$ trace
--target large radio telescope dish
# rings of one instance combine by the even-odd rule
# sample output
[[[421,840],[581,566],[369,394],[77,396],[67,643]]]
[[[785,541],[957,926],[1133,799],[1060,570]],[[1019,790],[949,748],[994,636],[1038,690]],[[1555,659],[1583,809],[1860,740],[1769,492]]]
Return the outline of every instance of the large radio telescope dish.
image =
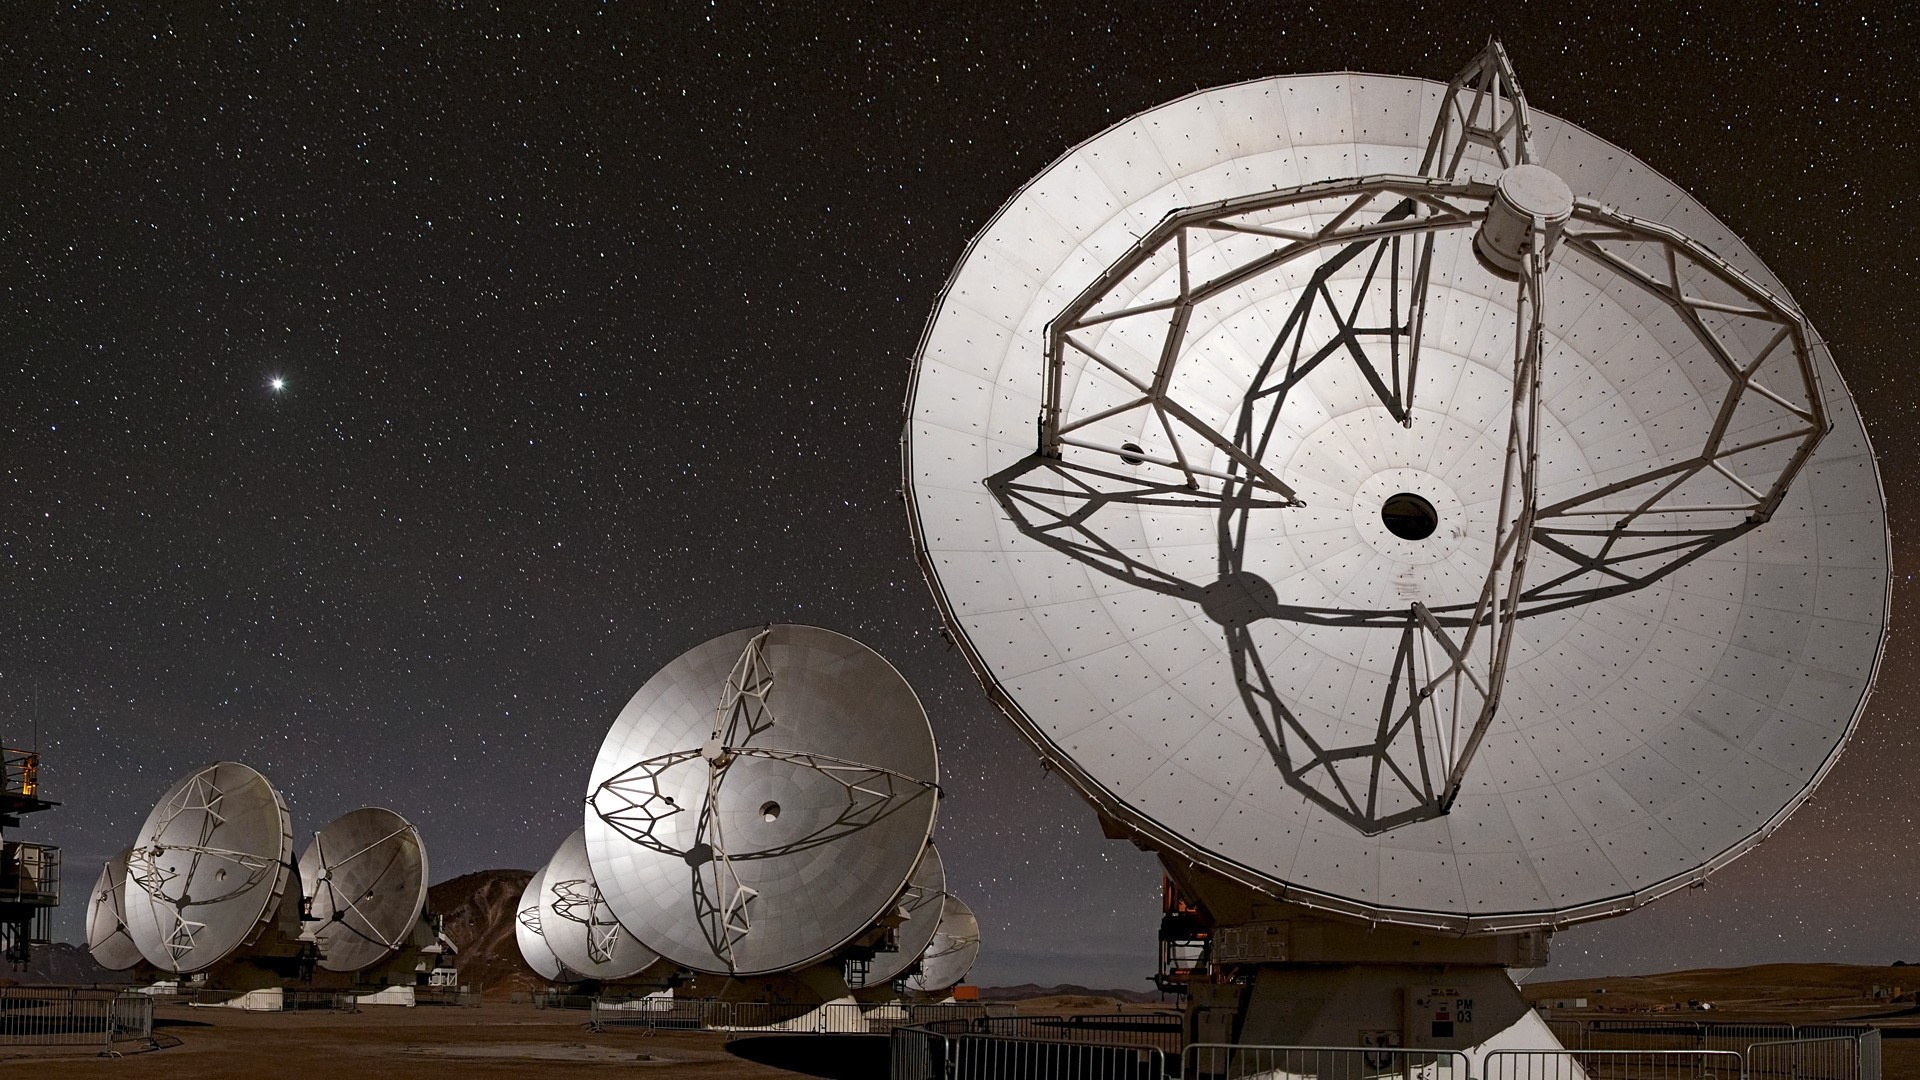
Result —
[[[95,962],[110,970],[128,970],[142,962],[142,953],[127,930],[125,910],[125,889],[128,859],[131,853],[130,848],[115,855],[104,864],[89,898],[87,914],[87,941],[89,952]]]
[[[936,993],[946,991],[959,984],[966,978],[977,960],[980,947],[980,933],[977,918],[965,903],[950,894],[944,898],[943,912],[938,930],[920,960],[920,970],[906,979],[909,989],[924,993]]]
[[[1105,815],[1161,849],[1281,898],[1369,919],[1473,932],[1551,926],[1620,912],[1707,876],[1777,828],[1826,773],[1865,708],[1887,621],[1888,545],[1881,488],[1861,421],[1824,344],[1755,253],[1687,194],[1628,153],[1570,122],[1527,108],[1504,53],[1494,44],[1452,84],[1350,73],[1265,79],[1191,94],[1126,121],[1071,150],[1018,192],[974,240],[947,285],[917,355],[903,450],[913,532],[938,604],[990,695],[1053,766]]]
[[[932,830],[937,792],[937,754],[925,714],[907,681],[878,654],[851,638],[813,626],[778,625],[726,634],[688,651],[650,678],[615,720],[592,770],[585,817],[586,841],[593,874],[618,921],[664,957],[693,970],[742,975],[769,974],[821,961],[869,927],[902,889]]]
[[[907,916],[895,932],[896,952],[877,953],[870,962],[865,978],[865,985],[876,986],[891,983],[916,963],[930,946],[940,926],[946,892],[946,876],[943,863],[935,845],[929,842],[898,901],[897,908]]]
[[[525,885],[516,906],[515,931],[516,943],[525,962],[540,977],[550,982],[574,981],[562,968],[546,939],[541,903],[547,867],[537,870]]]
[[[263,776],[243,763],[219,762],[192,773],[169,790],[150,813],[129,856],[125,890],[127,930],[147,961],[167,973],[191,973],[207,969],[243,946],[254,943],[277,914],[293,875],[291,822],[285,803]]]
[[[392,810],[367,806],[340,816],[317,833],[299,860],[299,869],[306,896],[310,899],[311,934],[321,952],[320,966],[335,972],[358,972],[396,953],[410,939],[426,903],[429,871],[424,846],[416,828]]]
[[[584,829],[576,829],[553,855],[544,872],[539,895],[539,923],[544,941],[562,966],[585,977],[598,980],[616,980],[635,975],[655,963],[660,957],[637,939],[615,918],[594,878],[587,856]]]

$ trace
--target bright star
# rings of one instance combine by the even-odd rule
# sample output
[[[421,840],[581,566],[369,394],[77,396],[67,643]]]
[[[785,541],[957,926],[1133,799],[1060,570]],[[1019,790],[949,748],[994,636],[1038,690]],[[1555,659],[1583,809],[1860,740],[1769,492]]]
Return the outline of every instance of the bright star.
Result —
[[[270,387],[273,391],[277,392],[284,391],[286,384],[286,379],[276,376],[270,379]]]

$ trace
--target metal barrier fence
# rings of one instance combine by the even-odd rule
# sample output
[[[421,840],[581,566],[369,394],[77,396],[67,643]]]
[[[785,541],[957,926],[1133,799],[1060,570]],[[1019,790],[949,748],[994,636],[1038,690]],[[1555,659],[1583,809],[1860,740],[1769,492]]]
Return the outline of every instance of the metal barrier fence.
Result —
[[[1248,1046],[1225,1044],[1194,1044],[1185,1048],[1180,1057],[1181,1080],[1236,1080],[1243,1077],[1310,1077],[1319,1080],[1371,1080],[1375,1078],[1400,1078],[1404,1080],[1470,1080],[1470,1062],[1463,1052],[1382,1047],[1332,1047]]]
[[[114,1042],[136,1040],[152,1041],[153,1001],[148,995],[120,991],[30,987],[0,987],[0,1045],[44,1045],[99,1046],[103,1052],[111,1051]]]
[[[1740,1080],[1744,1072],[1741,1053],[1729,1050],[1502,1050],[1490,1051],[1482,1058],[1480,1080]]]
[[[1876,1029],[1868,1037],[1840,1036],[1757,1042],[1747,1047],[1744,1055],[1747,1080],[1880,1080],[1880,1034]]]
[[[417,1005],[457,1006],[462,1007],[479,1007],[482,1003],[482,995],[479,990],[466,987],[444,986],[416,986],[415,991],[415,1001]]]
[[[730,1002],[702,999],[666,998],[616,999],[585,998],[592,1031],[625,1030],[701,1029],[753,1033],[820,1034],[884,1034],[898,1027],[940,1021],[965,1023],[1010,1017],[1015,1007],[1009,1004],[898,1004],[864,1005],[851,1003],[809,1004],[766,1002]],[[548,1004],[544,1007],[577,1007],[569,1004]]]
[[[1160,1048],[1147,1046],[1105,1045],[1042,1039],[1026,1039],[967,1032],[942,1032],[925,1026],[893,1028],[889,1046],[890,1076],[895,1080],[1166,1080],[1168,1059]]]
[[[318,1011],[359,1012],[359,1006],[353,995],[345,991],[323,990],[299,990],[287,989],[282,992],[282,1011]]]
[[[943,1018],[930,1016],[916,1018],[916,1025],[944,1035],[982,1035],[1031,1041],[1072,1042],[1094,1045],[1150,1047],[1177,1059],[1184,1045],[1184,1021],[1180,1015],[1171,1013],[1123,1013],[1058,1016],[1042,1015],[1028,1016],[1012,1015],[1010,1011],[1004,1014],[970,1017]]]

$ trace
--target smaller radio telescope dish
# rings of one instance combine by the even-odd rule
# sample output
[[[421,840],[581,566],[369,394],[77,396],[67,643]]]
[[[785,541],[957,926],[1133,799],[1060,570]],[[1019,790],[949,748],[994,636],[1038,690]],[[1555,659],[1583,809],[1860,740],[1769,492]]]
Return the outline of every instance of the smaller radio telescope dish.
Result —
[[[317,832],[300,859],[299,868],[305,895],[310,898],[311,936],[323,954],[318,965],[332,972],[358,972],[389,957],[409,941],[424,909],[427,893],[428,861],[418,830],[394,811],[369,806],[344,814]]]
[[[523,890],[516,908],[515,930],[516,942],[527,965],[540,977],[550,982],[572,981],[564,972],[545,937],[540,900],[548,868],[544,866],[532,875]]]
[[[660,957],[627,931],[608,906],[588,863],[584,829],[576,829],[555,853],[546,868],[539,896],[539,919],[543,939],[561,965],[585,977],[606,982],[631,977],[657,962]]]
[[[944,899],[944,908],[939,927],[926,951],[920,958],[920,971],[908,978],[907,985],[912,990],[925,993],[942,993],[965,980],[977,960],[980,947],[980,933],[977,918],[968,906],[950,893]]]
[[[95,962],[111,970],[128,970],[142,962],[142,953],[128,932],[125,910],[125,889],[128,859],[131,853],[129,849],[116,854],[103,865],[89,900],[87,916],[88,949]]]
[[[698,646],[669,663],[643,686],[613,723],[591,774],[585,817],[587,848],[594,876],[618,921],[666,958],[695,971],[758,976],[818,963],[871,927],[898,896],[929,838],[937,805],[937,754],[927,717],[907,681],[877,653],[849,637],[810,626],[776,625],[733,632]]]
[[[864,985],[875,986],[891,983],[915,964],[932,943],[940,926],[946,892],[946,877],[942,860],[934,844],[930,841],[894,908],[906,917],[895,933],[897,952],[876,954],[868,967]]]
[[[183,974],[205,970],[242,947],[258,942],[284,901],[293,875],[291,819],[284,801],[262,774],[241,763],[219,762],[193,772],[170,789],[150,813],[129,856],[125,888],[127,929],[145,959],[164,972]]]

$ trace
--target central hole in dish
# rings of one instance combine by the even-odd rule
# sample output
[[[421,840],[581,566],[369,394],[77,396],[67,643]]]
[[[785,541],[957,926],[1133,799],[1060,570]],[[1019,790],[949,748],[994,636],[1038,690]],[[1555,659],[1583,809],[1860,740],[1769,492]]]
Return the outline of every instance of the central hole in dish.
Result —
[[[1432,504],[1422,496],[1409,492],[1400,492],[1391,496],[1382,504],[1381,513],[1382,520],[1388,530],[1398,537],[1409,540],[1424,540],[1434,533],[1438,524],[1438,515]]]
[[[764,820],[768,822],[775,821],[779,816],[781,812],[781,807],[777,802],[769,801],[761,805],[760,812]]]

